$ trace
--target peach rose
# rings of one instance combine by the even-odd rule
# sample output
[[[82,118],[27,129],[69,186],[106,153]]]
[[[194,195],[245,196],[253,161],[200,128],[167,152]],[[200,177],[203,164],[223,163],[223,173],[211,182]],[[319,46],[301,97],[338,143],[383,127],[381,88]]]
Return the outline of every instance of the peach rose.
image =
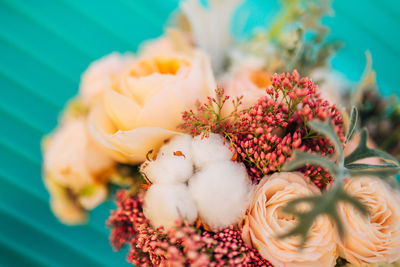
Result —
[[[283,212],[282,209],[289,201],[299,197],[312,195],[320,193],[319,189],[313,184],[306,181],[303,174],[295,172],[281,172],[262,179],[255,191],[253,199],[249,207],[242,225],[242,236],[244,240],[248,245],[257,249],[262,257],[270,261],[273,265],[277,267],[300,266],[304,267],[321,266],[334,266],[336,262],[336,249],[335,232],[330,220],[326,217],[319,217],[314,223],[309,233],[309,237],[303,251],[298,250],[300,242],[299,237],[291,237],[284,239],[280,239],[274,238],[278,235],[286,232],[295,226],[297,222],[296,218]]]
[[[116,160],[123,162],[137,163],[145,161],[147,153],[153,149],[157,150],[166,139],[180,133],[178,127],[182,122],[181,118],[183,111],[195,108],[196,100],[202,101],[213,92],[216,86],[208,58],[204,53],[194,50],[190,55],[177,53],[162,54],[147,56],[139,59],[120,75],[111,80],[110,84],[104,94],[102,103],[93,108],[89,117],[91,131],[96,140],[105,147]]]
[[[249,69],[238,73],[233,75],[231,74],[221,78],[220,85],[225,90],[225,94],[229,96],[232,100],[243,95],[242,104],[239,109],[246,109],[256,104],[259,98],[266,95],[266,90],[267,86],[271,84],[269,77],[266,71]],[[234,108],[231,101],[228,101],[224,108],[223,113],[226,115],[233,111]]]
[[[114,52],[97,60],[90,64],[86,71],[82,74],[81,78],[80,89],[80,94],[82,99],[84,103],[88,105],[92,105],[95,101],[102,93],[107,86],[109,79],[114,76],[119,74],[125,68],[133,62],[133,56],[129,54],[121,54]]]
[[[45,182],[51,195],[53,212],[63,221],[67,223],[73,223],[78,221],[78,217],[83,218],[81,209],[89,210],[94,208],[106,198],[107,194],[105,183],[106,174],[113,170],[114,163],[91,138],[87,126],[87,120],[83,118],[69,118],[63,122],[60,126],[47,140],[44,150],[44,172]]]
[[[347,204],[340,203],[338,207],[338,211],[344,223],[346,231],[345,239],[339,241],[339,247],[341,256],[351,263],[360,266],[367,266],[372,263],[391,263],[400,260],[400,193],[392,189],[384,182],[377,178],[364,177],[356,179],[350,179],[345,185],[345,190],[362,202],[368,209],[370,215],[366,217],[361,215],[354,207]]]

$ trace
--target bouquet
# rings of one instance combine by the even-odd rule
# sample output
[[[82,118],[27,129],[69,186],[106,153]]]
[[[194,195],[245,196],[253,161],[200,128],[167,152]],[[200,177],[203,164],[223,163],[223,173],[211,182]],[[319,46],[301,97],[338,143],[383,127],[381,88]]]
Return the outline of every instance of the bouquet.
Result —
[[[82,76],[79,94],[68,103],[58,126],[43,142],[44,159],[43,178],[51,197],[51,209],[64,224],[86,223],[88,212],[110,197],[115,198],[116,208],[106,223],[111,230],[110,242],[116,250],[129,245],[128,261],[137,266],[384,266],[400,264],[400,194],[394,177],[400,170],[400,105],[379,95],[370,57],[367,53],[367,67],[358,85],[353,84],[329,66],[328,59],[340,46],[340,42],[327,42],[325,38],[328,30],[320,24],[320,18],[331,11],[329,1],[282,1],[282,7],[269,27],[252,32],[247,38],[235,39],[230,33],[233,17],[241,4],[239,0],[210,0],[205,4],[195,0],[185,0],[180,3],[178,11],[173,14],[164,35],[154,40],[145,41],[137,53],[113,53],[91,64]]]

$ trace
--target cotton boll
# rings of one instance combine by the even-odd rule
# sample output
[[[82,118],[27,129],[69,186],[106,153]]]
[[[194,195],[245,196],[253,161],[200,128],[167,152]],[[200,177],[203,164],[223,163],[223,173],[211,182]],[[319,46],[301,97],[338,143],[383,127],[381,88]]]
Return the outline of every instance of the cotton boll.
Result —
[[[189,189],[198,209],[201,220],[213,229],[220,229],[236,223],[241,219],[244,214],[249,202],[253,187],[243,164],[230,161],[222,161],[209,164],[193,176],[189,181]]]
[[[156,160],[151,161],[147,161],[141,165],[140,170],[143,175],[153,183],[157,184],[160,183],[164,184],[185,183],[192,175],[193,171],[193,167],[192,162],[188,160],[181,156],[169,156],[167,157],[161,157]]]
[[[205,166],[210,163],[220,161],[228,161],[232,158],[233,154],[228,145],[224,145],[224,140],[222,136],[217,134],[211,133],[208,138],[204,137],[203,140],[200,135],[195,137],[192,144],[193,158],[194,163],[197,168],[201,168]]]
[[[172,140],[161,148],[155,160],[147,161],[141,166],[141,172],[153,183],[164,183],[168,184],[177,183],[184,183],[193,175],[193,167],[191,149],[192,137],[188,135],[182,135],[172,139]]]
[[[192,159],[192,140],[193,140],[192,136],[186,134],[182,134],[175,137],[171,139],[168,143],[161,147],[157,157],[171,156],[178,157],[189,160],[190,162]]]
[[[145,194],[143,211],[145,216],[149,219],[152,225],[156,228],[163,225],[166,228],[170,228],[174,226],[175,221],[179,218],[181,218],[193,224],[197,217],[197,209],[186,185],[182,184],[176,184],[172,185],[164,184],[153,184]]]

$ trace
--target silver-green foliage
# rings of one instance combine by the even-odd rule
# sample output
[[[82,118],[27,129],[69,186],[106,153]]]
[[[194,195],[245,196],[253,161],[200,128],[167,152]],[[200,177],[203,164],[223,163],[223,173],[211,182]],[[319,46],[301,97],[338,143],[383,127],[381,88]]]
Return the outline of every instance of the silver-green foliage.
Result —
[[[295,151],[292,160],[286,164],[283,169],[287,171],[295,170],[307,164],[320,166],[328,170],[330,174],[334,177],[334,182],[331,188],[321,195],[309,196],[296,199],[289,202],[282,211],[292,214],[297,217],[298,221],[297,225],[285,234],[278,236],[282,239],[293,235],[297,235],[301,237],[301,249],[305,244],[307,239],[307,235],[312,225],[316,218],[322,215],[326,215],[330,217],[336,225],[339,235],[343,238],[345,231],[341,219],[337,211],[337,204],[340,202],[345,202],[352,205],[363,214],[367,216],[368,212],[361,202],[349,194],[344,189],[343,184],[345,179],[369,175],[378,177],[386,180],[388,178],[400,172],[400,163],[394,158],[386,152],[376,149],[369,148],[367,145],[368,135],[365,129],[361,130],[359,143],[357,148],[345,158],[342,144],[330,120],[323,122],[314,120],[309,123],[309,127],[315,131],[326,136],[332,142],[335,147],[336,155],[334,159],[314,153],[308,153],[299,151]],[[350,140],[356,131],[357,119],[357,109],[353,108],[351,113],[349,126],[346,136],[346,142]],[[364,158],[378,157],[382,159],[384,163],[380,165],[375,165],[354,163]],[[298,209],[298,204],[308,203],[312,208],[304,212]]]

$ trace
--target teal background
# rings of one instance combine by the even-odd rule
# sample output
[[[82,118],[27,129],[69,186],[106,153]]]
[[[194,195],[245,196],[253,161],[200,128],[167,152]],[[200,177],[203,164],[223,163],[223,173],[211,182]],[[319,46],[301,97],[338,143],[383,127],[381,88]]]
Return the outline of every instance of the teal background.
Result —
[[[162,33],[163,25],[171,11],[177,7],[179,0],[120,0],[110,1],[88,0],[0,0],[0,232],[0,266],[130,266],[125,261],[125,253],[114,253],[108,242],[109,230],[105,228],[105,221],[113,204],[109,201],[92,212],[89,224],[85,226],[69,227],[60,224],[50,212],[48,201],[49,197],[41,181],[41,160],[40,141],[43,135],[49,132],[57,124],[57,116],[66,101],[77,93],[80,76],[90,62],[112,51],[134,51],[142,40],[156,37]],[[333,6],[336,14],[322,21],[332,29],[330,39],[343,39],[347,44],[332,61],[333,67],[344,73],[352,80],[358,80],[365,65],[365,50],[370,50],[377,73],[378,82],[383,94],[399,93],[400,71],[400,1],[390,0],[335,0]],[[250,12],[251,18],[244,29],[249,30],[255,25],[261,25],[270,20],[279,7],[274,0],[250,0],[241,8],[246,12]]]

